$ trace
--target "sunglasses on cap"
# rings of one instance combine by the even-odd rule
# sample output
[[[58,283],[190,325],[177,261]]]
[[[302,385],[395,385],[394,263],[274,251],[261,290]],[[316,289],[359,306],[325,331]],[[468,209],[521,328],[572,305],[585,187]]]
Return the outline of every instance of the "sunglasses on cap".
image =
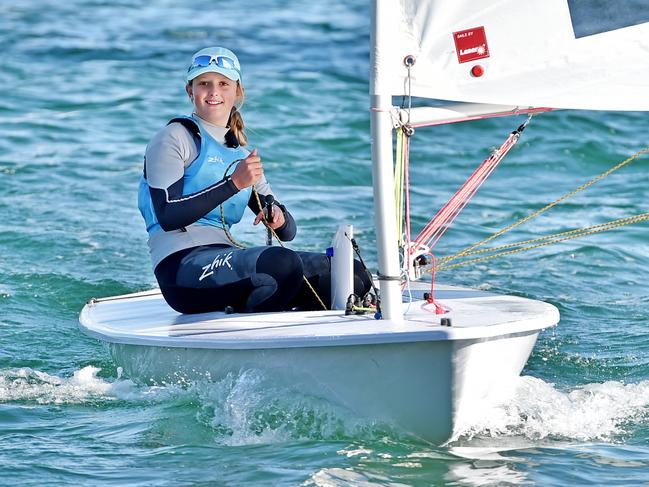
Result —
[[[236,70],[238,73],[239,69],[235,62],[232,58],[225,56],[221,56],[201,55],[193,59],[192,63],[188,69],[188,71],[198,68],[202,67],[206,67],[213,63],[217,66],[223,68]]]

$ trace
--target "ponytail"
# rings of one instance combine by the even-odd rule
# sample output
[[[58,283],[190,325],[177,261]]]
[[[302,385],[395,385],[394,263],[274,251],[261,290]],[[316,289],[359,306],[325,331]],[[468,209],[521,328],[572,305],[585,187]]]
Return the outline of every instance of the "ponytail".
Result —
[[[244,101],[244,89],[240,82],[237,82],[237,94],[240,98],[240,101],[233,107],[227,124],[239,143],[240,146],[246,146],[248,142],[247,137],[244,131],[245,125],[240,110]]]
[[[230,130],[234,135],[238,141],[240,146],[244,146],[247,145],[247,137],[244,131],[244,122],[241,114],[236,107],[233,107],[228,123]]]

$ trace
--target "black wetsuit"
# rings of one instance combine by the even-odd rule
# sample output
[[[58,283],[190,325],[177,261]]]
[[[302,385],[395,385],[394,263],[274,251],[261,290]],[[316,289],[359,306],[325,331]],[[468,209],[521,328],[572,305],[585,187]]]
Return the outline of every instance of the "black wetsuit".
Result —
[[[330,307],[330,260],[325,254],[310,252],[298,252],[278,246],[241,249],[224,245],[215,244],[179,251],[169,256],[156,267],[155,274],[165,298],[171,307],[183,313],[198,313],[224,309],[227,305],[240,312],[277,311],[294,309],[307,310],[323,309],[315,295],[304,282],[305,276],[326,306]],[[354,290],[357,295],[362,296],[370,290],[370,279],[355,260]]]

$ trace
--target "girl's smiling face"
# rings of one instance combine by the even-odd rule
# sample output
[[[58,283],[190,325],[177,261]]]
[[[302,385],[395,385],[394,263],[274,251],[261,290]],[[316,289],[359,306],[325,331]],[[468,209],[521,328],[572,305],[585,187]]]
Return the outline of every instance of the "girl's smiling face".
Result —
[[[206,121],[219,126],[226,127],[233,107],[240,95],[240,89],[237,81],[234,81],[219,73],[211,72],[207,72],[193,79],[190,84],[186,85],[186,90],[190,98],[193,102],[195,113],[201,118]]]

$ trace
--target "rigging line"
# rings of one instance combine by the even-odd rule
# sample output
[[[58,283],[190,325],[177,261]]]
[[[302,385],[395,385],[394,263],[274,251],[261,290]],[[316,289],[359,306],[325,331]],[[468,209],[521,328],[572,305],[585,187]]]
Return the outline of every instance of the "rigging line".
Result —
[[[403,194],[404,190],[403,181],[403,173],[404,169],[403,162],[403,130],[400,126],[397,130],[396,156],[395,173],[395,193],[397,217],[397,229],[398,245],[403,246]]]
[[[449,265],[443,264],[438,266],[433,270],[438,271],[450,270],[458,267],[481,262],[538,248],[576,238],[590,235],[621,227],[627,225],[644,221],[649,219],[649,213],[645,213],[636,216],[612,221],[607,224],[596,225],[592,227],[584,228],[582,232],[577,233],[571,232],[563,232],[569,235],[526,247],[521,248],[468,260]],[[432,272],[429,268],[426,272]]]
[[[405,220],[406,244],[408,249],[411,249],[411,222],[410,199],[409,167],[409,150],[410,138],[414,132],[406,132],[404,139],[404,172],[405,194]]]
[[[512,133],[501,147],[494,151],[473,173],[449,201],[438,213],[424,229],[415,241],[436,242],[429,245],[432,247],[446,230],[448,224],[454,220],[483,183],[495,169],[496,165],[501,161],[517,140],[517,136]]]
[[[518,141],[523,131],[529,123],[532,115],[529,115],[525,122],[519,126],[516,130],[511,132],[507,139],[500,147],[493,151],[489,157],[469,178],[458,192],[457,197],[455,196],[449,201],[450,211],[445,212],[447,216],[441,215],[442,219],[435,229],[435,221],[431,222],[431,227],[426,235],[423,230],[420,239],[426,239],[430,248],[434,246],[484,183],[490,176],[499,164]]]
[[[470,200],[493,172],[501,158],[494,157],[490,157],[487,164],[479,169],[470,179],[472,184],[465,183],[457,193],[457,198],[453,198],[441,212],[436,220],[426,234],[422,233],[421,237],[416,239],[430,242],[429,247],[433,247],[469,202]]]
[[[580,186],[571,192],[567,193],[556,200],[550,203],[520,220],[502,229],[490,236],[467,248],[456,254],[456,258],[462,257],[468,253],[520,225],[532,219],[571,197],[580,192],[586,189],[612,173],[628,164],[642,155],[649,152],[649,145],[613,167]]]
[[[399,231],[398,238],[399,236],[398,244],[403,250],[401,263],[402,273],[405,272],[407,280],[411,269],[412,262],[410,258],[411,248],[412,250],[411,233],[410,188],[409,177],[409,150],[410,138],[414,132],[407,130],[407,127],[402,127],[398,130],[401,137],[401,146],[402,150],[400,155],[402,167],[402,171],[403,177],[401,191],[406,194],[401,197],[405,199],[405,203],[400,203],[400,215],[398,223]],[[401,230],[405,225],[405,231]],[[402,284],[402,291],[404,289]]]
[[[597,231],[602,231],[642,221],[647,218],[648,212],[630,217],[626,217],[591,226],[548,235],[536,238],[495,247],[485,248],[476,250],[463,254],[463,257],[505,250],[521,246],[554,239],[570,235],[580,236],[583,234],[591,234],[590,230],[603,229]],[[456,254],[438,259],[438,264],[445,264],[458,258]]]
[[[407,125],[410,126],[411,118],[412,103],[411,86],[411,70],[412,64],[410,63],[406,63],[407,67],[407,72],[408,72],[407,76],[408,82],[408,112]]]
[[[415,62],[414,56],[407,56],[404,59],[404,63],[407,69],[407,91],[402,96],[401,104],[399,112],[394,116],[392,117],[394,125],[402,128],[406,136],[411,137],[414,133],[414,128],[411,124],[412,100],[412,93],[411,95],[412,84],[411,69]],[[407,116],[405,122],[402,120],[402,111],[405,111]],[[408,101],[408,105],[406,109],[405,103],[406,97]]]
[[[417,243],[425,242],[430,249],[434,246],[485,181],[518,141],[523,131],[530,122],[532,114],[515,130],[511,132],[504,143],[490,154],[488,158],[483,161],[468,179],[424,228],[414,241]]]
[[[397,145],[396,150],[397,158],[397,162],[395,166],[395,192],[397,203],[397,231],[398,245],[402,247],[404,243],[403,230],[403,213],[404,187],[405,189],[405,207],[406,244],[410,247],[410,238],[409,185],[408,165],[409,137],[414,134],[414,130],[410,125],[412,106],[411,83],[411,69],[415,62],[414,56],[406,56],[403,61],[407,69],[407,92],[402,95],[401,108],[404,109],[406,96],[408,100],[407,117],[405,124],[399,116],[399,126],[397,130]]]
[[[406,98],[408,99],[407,116],[407,120],[404,124],[399,114],[398,118],[398,124],[403,127],[408,127],[412,130],[410,123],[412,106],[411,85],[412,78],[411,77],[411,69],[415,62],[415,58],[411,56],[406,56],[403,61],[407,69],[407,91],[402,94],[401,104],[400,106],[401,110],[405,110]]]

